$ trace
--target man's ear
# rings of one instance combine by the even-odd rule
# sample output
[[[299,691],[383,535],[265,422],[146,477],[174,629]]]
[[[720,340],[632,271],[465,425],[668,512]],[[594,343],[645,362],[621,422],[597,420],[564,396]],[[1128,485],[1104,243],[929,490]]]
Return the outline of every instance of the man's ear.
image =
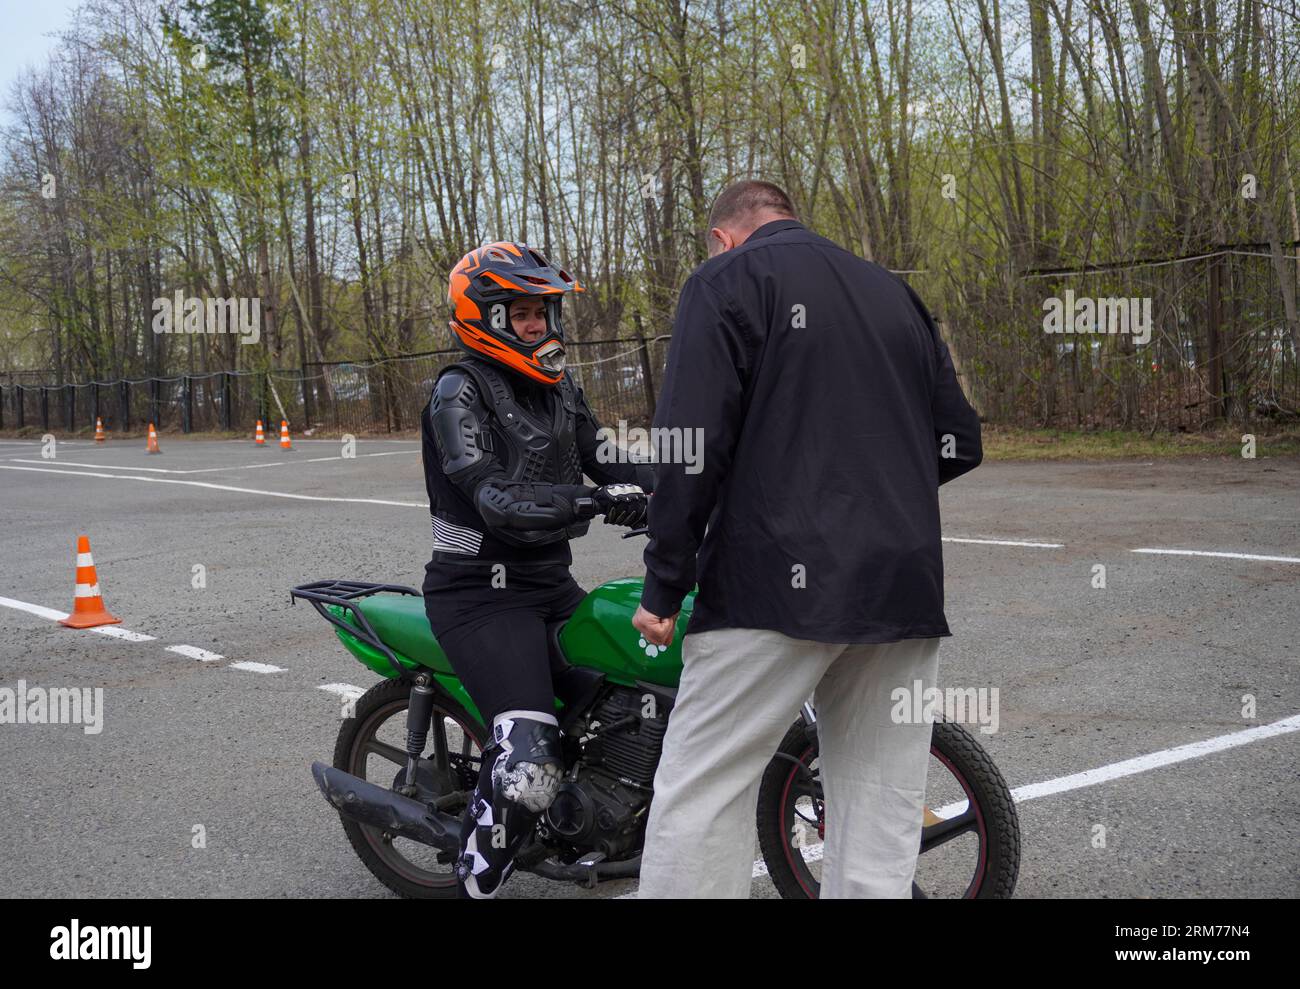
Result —
[[[709,258],[734,248],[735,244],[734,238],[720,227],[714,227],[709,230],[708,244]]]

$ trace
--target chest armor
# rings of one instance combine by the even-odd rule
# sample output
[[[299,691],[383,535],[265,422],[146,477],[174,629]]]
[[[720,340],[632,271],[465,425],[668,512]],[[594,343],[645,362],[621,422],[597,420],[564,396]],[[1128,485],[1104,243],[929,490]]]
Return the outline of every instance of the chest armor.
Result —
[[[480,437],[481,446],[504,464],[512,481],[582,484],[583,480],[576,433],[577,414],[575,389],[567,373],[554,387],[536,391],[533,407],[524,407],[504,373],[482,362],[466,361],[452,365],[470,374],[479,383],[480,393],[489,410],[490,430]]]

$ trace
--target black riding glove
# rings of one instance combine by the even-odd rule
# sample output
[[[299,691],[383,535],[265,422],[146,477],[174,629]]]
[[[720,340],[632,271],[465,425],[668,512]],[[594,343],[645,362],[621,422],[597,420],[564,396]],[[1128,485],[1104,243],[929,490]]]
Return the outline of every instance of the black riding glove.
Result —
[[[593,493],[592,497],[598,512],[604,512],[606,524],[636,527],[645,523],[647,511],[647,496],[642,488],[634,484],[616,483],[597,488]]]

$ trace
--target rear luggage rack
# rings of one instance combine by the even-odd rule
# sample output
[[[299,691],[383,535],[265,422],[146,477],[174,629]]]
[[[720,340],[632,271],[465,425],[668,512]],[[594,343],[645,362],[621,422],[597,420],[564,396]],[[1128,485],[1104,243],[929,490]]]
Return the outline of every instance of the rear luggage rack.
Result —
[[[308,600],[321,616],[335,626],[382,654],[399,677],[407,668],[398,661],[390,648],[382,642],[362,611],[353,603],[357,600],[378,593],[395,593],[420,597],[421,593],[408,586],[344,580],[324,580],[297,586],[291,589],[291,599],[298,598]],[[356,625],[329,611],[327,606],[333,606],[355,615]]]

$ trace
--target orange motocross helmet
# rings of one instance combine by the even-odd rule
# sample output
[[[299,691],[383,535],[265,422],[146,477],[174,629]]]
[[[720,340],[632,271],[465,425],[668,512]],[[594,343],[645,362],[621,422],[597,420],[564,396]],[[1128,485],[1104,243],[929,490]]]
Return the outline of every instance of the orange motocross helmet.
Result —
[[[467,253],[451,271],[448,298],[454,310],[450,325],[462,348],[536,381],[553,386],[563,377],[565,362],[564,337],[560,303],[565,293],[585,291],[569,273],[551,264],[540,252],[521,243],[498,241]],[[544,296],[547,332],[534,343],[526,343],[513,333],[508,307],[514,299],[537,295]]]

